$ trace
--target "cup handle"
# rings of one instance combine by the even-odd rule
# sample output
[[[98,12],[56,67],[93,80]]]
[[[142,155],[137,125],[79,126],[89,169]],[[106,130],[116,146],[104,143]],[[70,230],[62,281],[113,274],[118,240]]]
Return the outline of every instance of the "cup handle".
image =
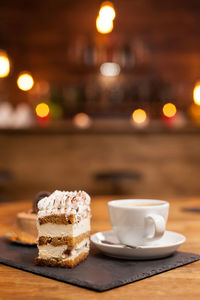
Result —
[[[154,214],[150,214],[152,215],[148,215],[145,219],[148,221],[151,220],[153,222],[154,226],[154,231],[153,235],[147,235],[147,239],[149,240],[153,240],[159,238],[161,238],[163,235],[165,231],[165,222],[164,218],[160,215]]]

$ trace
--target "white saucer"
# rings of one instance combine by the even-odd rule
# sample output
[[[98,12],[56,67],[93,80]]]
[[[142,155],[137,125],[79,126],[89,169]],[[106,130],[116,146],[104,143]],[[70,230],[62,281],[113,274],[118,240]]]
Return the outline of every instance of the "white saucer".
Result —
[[[181,234],[175,232],[169,231],[165,231],[165,232],[162,238],[148,246],[142,246],[134,248],[130,248],[123,245],[119,242],[113,231],[107,231],[101,232],[96,233],[91,236],[91,241],[95,244],[97,248],[105,254],[109,256],[125,259],[140,260],[161,258],[169,256],[177,250],[181,244],[185,242],[186,238]],[[102,242],[104,240],[113,243],[117,243],[120,245],[114,245],[106,244]]]

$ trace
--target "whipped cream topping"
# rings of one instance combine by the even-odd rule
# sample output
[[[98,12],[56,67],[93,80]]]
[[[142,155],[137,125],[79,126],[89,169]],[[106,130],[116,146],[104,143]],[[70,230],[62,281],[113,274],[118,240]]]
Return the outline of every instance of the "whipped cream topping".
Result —
[[[86,192],[82,191],[73,191],[75,192],[61,191],[57,190],[54,192],[49,196],[42,199],[38,202],[38,218],[40,218],[54,214],[57,215],[65,214],[66,218],[71,215],[75,215],[75,219],[79,219],[81,217],[86,217],[90,211],[90,197]]]

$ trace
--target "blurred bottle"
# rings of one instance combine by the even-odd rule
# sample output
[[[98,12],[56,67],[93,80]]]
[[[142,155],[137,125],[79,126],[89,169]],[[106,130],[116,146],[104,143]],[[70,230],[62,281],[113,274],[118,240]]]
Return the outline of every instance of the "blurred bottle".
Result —
[[[8,102],[2,102],[4,103],[0,103],[0,128],[6,128],[4,129],[12,127],[13,117],[13,109],[12,105]]]
[[[34,120],[32,111],[29,105],[25,103],[20,103],[22,104],[18,104],[15,111],[13,112],[12,119],[12,127],[15,128],[27,128],[33,125],[34,124]]]

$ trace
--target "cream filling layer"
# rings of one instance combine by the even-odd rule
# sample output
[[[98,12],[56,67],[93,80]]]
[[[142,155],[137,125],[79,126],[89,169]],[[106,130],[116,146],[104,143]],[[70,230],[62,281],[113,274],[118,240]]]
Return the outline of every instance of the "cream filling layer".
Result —
[[[55,247],[51,245],[46,245],[38,246],[39,252],[39,258],[44,259],[54,258],[65,259],[72,259],[79,255],[80,253],[89,251],[89,239],[87,238],[82,241],[73,248],[66,246],[68,245],[57,246]],[[71,251],[70,255],[64,252],[68,250],[68,247]]]
[[[59,224],[47,223],[40,225],[41,224],[37,224],[38,232],[38,236],[55,237],[73,236],[74,237],[79,236],[79,235],[84,233],[90,231],[90,218],[87,218],[80,221],[81,222],[72,225],[72,224],[65,225],[63,224]]]

